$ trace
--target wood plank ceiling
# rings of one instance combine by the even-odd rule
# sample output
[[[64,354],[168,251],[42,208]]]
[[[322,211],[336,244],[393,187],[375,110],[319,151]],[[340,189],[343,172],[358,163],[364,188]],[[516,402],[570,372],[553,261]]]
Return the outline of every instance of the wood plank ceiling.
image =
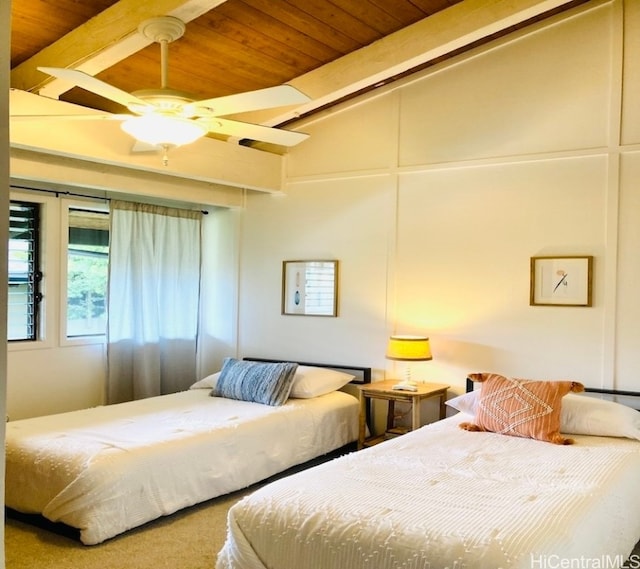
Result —
[[[399,76],[488,37],[503,33],[579,3],[557,0],[371,0],[12,0],[11,73],[12,87],[37,92],[51,79],[35,69],[39,65],[79,68],[125,91],[160,87],[160,50],[158,45],[135,41],[137,25],[148,17],[166,14],[176,15],[186,22],[186,34],[169,45],[169,86],[203,99],[268,87],[288,82],[306,92],[317,102],[308,108],[309,112]],[[58,85],[54,95],[59,94],[61,99],[89,107],[114,112],[123,112],[116,104],[77,88]],[[352,59],[357,52],[366,55],[378,68],[360,70],[366,59]],[[474,36],[465,27],[473,19],[486,29]],[[417,41],[427,42],[422,61],[412,53]],[[434,49],[435,44],[448,39],[451,45],[440,51]],[[352,61],[344,70],[330,65],[343,61]],[[399,55],[402,50],[408,52],[403,66]],[[433,21],[432,27],[419,28]],[[278,117],[278,125],[287,121]]]
[[[228,0],[189,23],[185,35],[169,46],[169,76],[171,86],[194,94],[199,99],[221,96],[280,84],[321,66],[448,7],[461,0],[337,0],[330,2],[323,0]],[[14,68],[114,4],[116,0],[13,0],[12,14],[11,64]],[[127,91],[160,86],[160,53],[158,45],[152,44],[98,74],[99,78]],[[104,110],[114,110],[112,103],[87,94],[79,89],[74,89],[60,97],[65,100]]]

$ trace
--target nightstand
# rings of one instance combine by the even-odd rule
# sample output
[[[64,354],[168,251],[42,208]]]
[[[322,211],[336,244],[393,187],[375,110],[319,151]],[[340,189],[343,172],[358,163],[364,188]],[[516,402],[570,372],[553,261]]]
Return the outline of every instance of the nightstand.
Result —
[[[389,438],[420,427],[420,405],[422,400],[438,397],[440,406],[439,415],[440,419],[444,419],[446,414],[445,399],[450,385],[431,383],[419,383],[415,385],[417,391],[404,391],[391,389],[400,380],[387,380],[358,386],[360,402],[360,411],[358,449],[368,446],[372,446]],[[386,431],[381,435],[366,438],[366,409],[371,399],[388,400]],[[394,427],[395,402],[408,402],[411,406],[411,428]]]

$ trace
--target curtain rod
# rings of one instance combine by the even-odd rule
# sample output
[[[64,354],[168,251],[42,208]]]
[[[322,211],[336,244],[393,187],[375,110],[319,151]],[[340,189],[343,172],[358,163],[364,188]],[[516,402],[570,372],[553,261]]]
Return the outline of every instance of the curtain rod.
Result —
[[[104,201],[109,202],[114,198],[106,197],[100,197],[93,195],[83,194],[67,191],[69,190],[58,190],[38,188],[13,184],[10,184],[10,189],[14,189],[41,192],[55,194],[56,197],[60,197],[60,195],[77,197]],[[203,215],[208,215],[209,211],[207,210],[200,210]]]
[[[79,197],[107,201],[111,201],[111,198],[107,197],[100,197],[93,195],[83,194],[71,192],[67,190],[57,190],[40,188],[13,184],[9,184],[11,189],[17,189],[21,190],[34,191],[55,194],[57,198],[61,195],[66,195],[75,197]]]

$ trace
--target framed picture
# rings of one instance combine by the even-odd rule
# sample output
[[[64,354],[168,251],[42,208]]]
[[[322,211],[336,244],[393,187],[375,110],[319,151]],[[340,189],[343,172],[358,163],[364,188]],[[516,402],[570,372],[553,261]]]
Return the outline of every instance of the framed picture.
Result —
[[[563,306],[592,306],[592,278],[593,256],[549,256],[547,257],[532,257],[530,268],[530,305]]]
[[[282,274],[282,315],[290,315],[325,316],[336,317],[338,302],[338,260],[295,260],[293,261],[283,261]]]

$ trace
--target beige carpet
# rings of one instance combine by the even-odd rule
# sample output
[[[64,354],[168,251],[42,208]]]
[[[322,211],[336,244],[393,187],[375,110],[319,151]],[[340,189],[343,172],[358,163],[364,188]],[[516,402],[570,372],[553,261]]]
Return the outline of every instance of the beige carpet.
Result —
[[[226,514],[230,506],[250,491],[245,491],[212,500],[150,523],[95,546],[86,546],[70,538],[9,518],[5,524],[5,547],[6,569],[123,569],[127,568],[144,569],[176,568],[191,569],[214,569],[216,554],[224,543],[226,527]]]

